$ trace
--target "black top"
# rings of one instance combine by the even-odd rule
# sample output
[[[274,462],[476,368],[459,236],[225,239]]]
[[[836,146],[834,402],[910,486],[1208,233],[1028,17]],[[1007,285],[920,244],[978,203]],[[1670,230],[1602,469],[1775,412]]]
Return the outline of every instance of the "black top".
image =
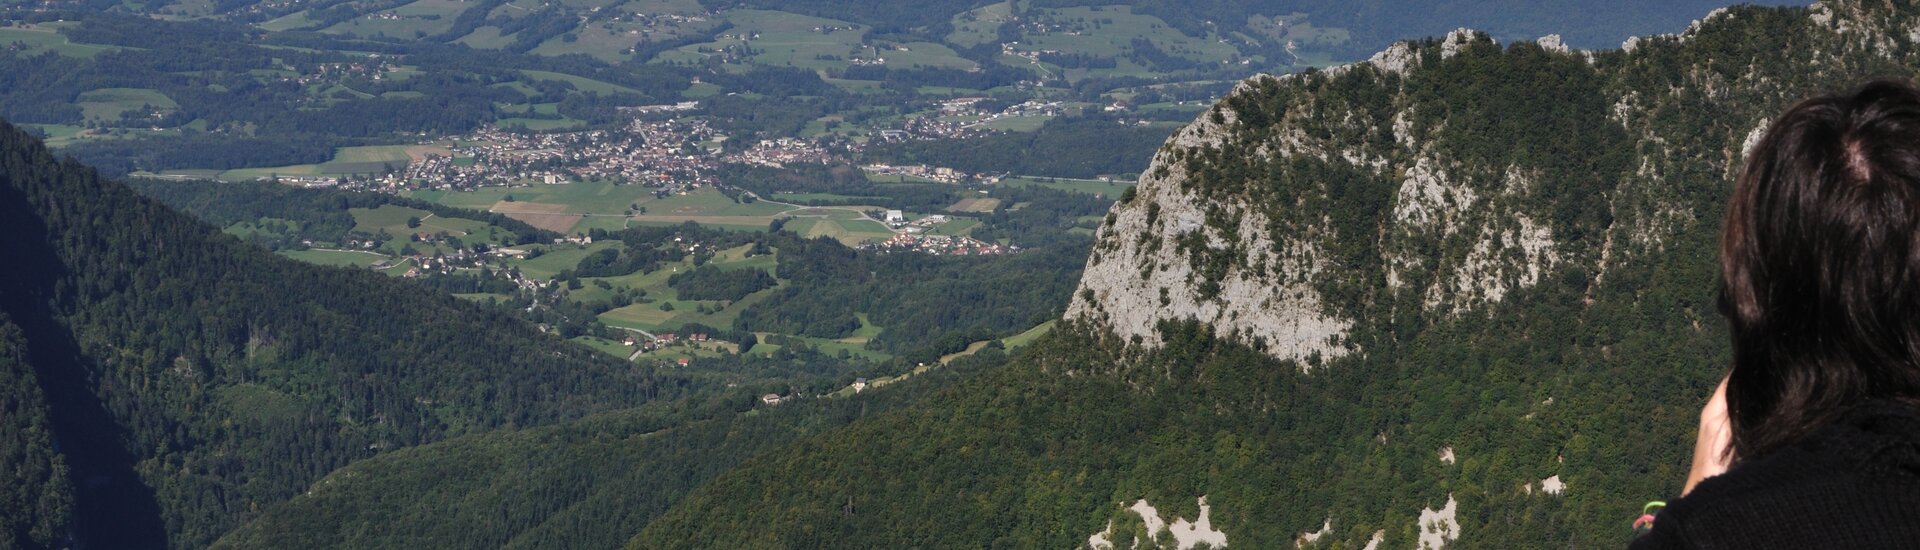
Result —
[[[1653,530],[1633,542],[1633,550],[1676,548],[1833,548],[1866,549],[1920,548],[1920,409],[1890,402],[1875,402],[1862,406],[1795,443],[1756,460],[1742,462],[1725,474],[1702,481],[1689,496],[1669,503],[1658,515]]]

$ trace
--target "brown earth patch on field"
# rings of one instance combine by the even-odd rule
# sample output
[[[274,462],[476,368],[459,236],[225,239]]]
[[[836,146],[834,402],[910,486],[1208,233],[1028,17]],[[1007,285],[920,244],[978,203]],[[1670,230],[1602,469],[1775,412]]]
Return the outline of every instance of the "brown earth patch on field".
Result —
[[[577,214],[540,213],[524,212],[504,212],[507,217],[524,222],[537,228],[562,233],[566,232],[579,223],[584,216]]]
[[[489,212],[508,214],[522,213],[529,214],[546,214],[563,212],[569,207],[559,204],[549,204],[529,202],[511,202],[502,200],[495,203],[489,208]]]
[[[689,221],[704,224],[731,225],[768,225],[773,218],[772,216],[724,216],[716,215],[712,216],[692,215],[663,215],[649,214],[641,216],[635,216],[631,219],[644,222],[660,222],[681,223]]]
[[[1000,199],[994,198],[973,198],[969,199],[963,199],[944,209],[951,212],[971,212],[982,213],[991,212],[1001,204]]]
[[[407,147],[405,151],[411,162],[416,163],[424,161],[428,155],[436,155],[445,158],[450,158],[454,155],[449,148],[444,146],[421,145]]]

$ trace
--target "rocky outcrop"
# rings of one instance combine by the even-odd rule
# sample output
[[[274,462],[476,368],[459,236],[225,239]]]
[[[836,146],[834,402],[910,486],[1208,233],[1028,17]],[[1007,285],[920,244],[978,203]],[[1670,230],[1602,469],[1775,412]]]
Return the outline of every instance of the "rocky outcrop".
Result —
[[[1777,108],[1858,74],[1862,62],[1911,67],[1920,24],[1902,11],[1859,0],[1832,0],[1807,10],[1748,8],[1715,11],[1678,34],[1635,39],[1614,51],[1573,51],[1551,35],[1535,43],[1503,45],[1465,28],[1437,38],[1399,43],[1363,62],[1318,72],[1250,78],[1166,142],[1133,192],[1109,213],[1066,316],[1105,330],[1133,345],[1159,346],[1162,322],[1195,320],[1308,370],[1324,361],[1366,352],[1355,329],[1408,315],[1440,319],[1489,310],[1556,275],[1583,284],[1604,284],[1608,273],[1716,214],[1700,211],[1699,194],[1727,184]],[[1674,64],[1697,40],[1720,40],[1751,25],[1791,26],[1804,35],[1775,63]],[[1526,76],[1480,74],[1487,65],[1499,65]]]

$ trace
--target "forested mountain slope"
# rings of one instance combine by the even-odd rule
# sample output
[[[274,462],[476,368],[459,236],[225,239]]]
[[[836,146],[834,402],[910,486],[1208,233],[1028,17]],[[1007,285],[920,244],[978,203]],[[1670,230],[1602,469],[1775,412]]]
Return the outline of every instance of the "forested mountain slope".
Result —
[[[1724,327],[1714,311],[1716,234],[1728,185],[1767,118],[1803,96],[1845,88],[1870,77],[1913,75],[1920,8],[1877,2],[1830,0],[1805,9],[1739,8],[1716,14],[1680,34],[1633,40],[1625,50],[1577,51],[1532,43],[1500,44],[1472,31],[1396,46],[1363,64],[1300,75],[1251,79],[1163,146],[1139,187],[1107,216],[1065,326],[1022,358],[919,407],[879,417],[750,461],[696,491],[631,541],[629,547],[1130,547],[1155,521],[1200,520],[1163,540],[1166,545],[1413,547],[1420,544],[1502,548],[1621,546],[1640,503],[1678,490],[1697,408],[1727,361]],[[1159,510],[1148,520],[1134,510],[1142,499]]]
[[[78,544],[99,547],[203,546],[248,518],[304,490],[322,475],[355,460],[390,450],[495,428],[538,425],[641,404],[659,392],[651,371],[568,344],[508,316],[365,271],[315,267],[275,256],[157,204],[75,162],[57,160],[43,146],[9,124],[0,127],[0,258],[0,313],[0,375],[8,381],[0,409],[8,412],[0,432],[0,461],[27,474],[5,491],[7,537],[23,546]]]

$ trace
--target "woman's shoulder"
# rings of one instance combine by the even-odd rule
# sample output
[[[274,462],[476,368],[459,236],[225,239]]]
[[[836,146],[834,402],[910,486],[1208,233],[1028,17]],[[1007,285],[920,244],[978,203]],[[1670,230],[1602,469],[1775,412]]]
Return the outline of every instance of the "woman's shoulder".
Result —
[[[1697,547],[1758,548],[1803,547],[1906,548],[1920,540],[1920,409],[1900,403],[1876,402],[1862,406],[1794,444],[1761,458],[1742,462],[1727,473],[1701,482],[1692,494],[1671,503],[1655,522],[1655,531],[1635,547]]]

